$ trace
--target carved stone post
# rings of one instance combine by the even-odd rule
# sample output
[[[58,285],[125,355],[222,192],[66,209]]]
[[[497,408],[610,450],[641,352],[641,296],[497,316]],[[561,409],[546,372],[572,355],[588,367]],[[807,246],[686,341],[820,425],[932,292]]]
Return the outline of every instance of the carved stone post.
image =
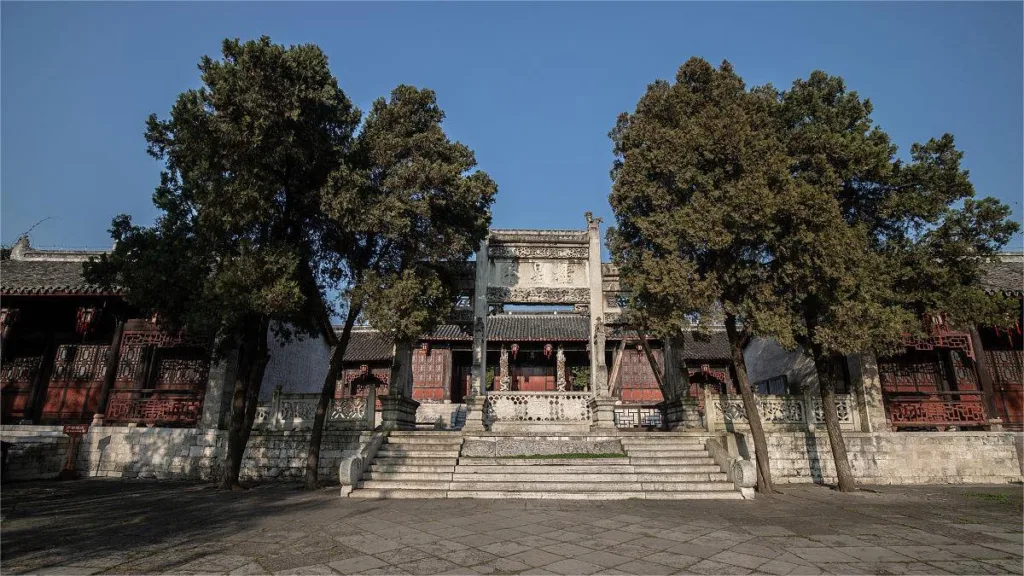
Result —
[[[600,236],[600,219],[592,218],[588,212],[588,259],[590,294],[589,302],[591,343],[590,352],[591,389],[593,396],[592,404],[594,419],[594,429],[614,429],[614,399],[609,395],[607,367],[605,357],[605,347],[604,302]]]
[[[854,390],[861,431],[866,432],[884,431],[889,429],[886,417],[877,361],[873,354],[855,354],[847,357],[850,377]]]
[[[500,350],[499,368],[500,372],[500,382],[499,391],[506,391],[510,390],[509,360],[508,355],[508,350],[503,343]]]
[[[565,357],[563,345],[559,343],[556,353],[556,391],[566,391]]]
[[[466,405],[466,422],[463,430],[474,431],[484,431],[483,411],[486,399],[486,355],[487,343],[485,319],[488,313],[487,291],[489,270],[488,255],[488,240],[481,241],[480,247],[476,254],[475,271],[474,304],[473,349],[472,381],[468,395],[465,399]]]
[[[388,429],[415,429],[416,413],[419,403],[411,398],[413,382],[412,365],[412,345],[408,342],[400,342],[395,344],[394,358],[391,369],[388,394],[381,397],[384,427]]]

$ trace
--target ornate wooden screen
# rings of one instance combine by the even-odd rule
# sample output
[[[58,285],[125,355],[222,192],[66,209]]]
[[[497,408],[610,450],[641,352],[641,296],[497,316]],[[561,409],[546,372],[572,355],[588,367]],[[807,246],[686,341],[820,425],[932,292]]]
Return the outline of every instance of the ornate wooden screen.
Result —
[[[367,365],[344,369],[335,391],[335,401],[347,397],[368,397],[370,385],[374,387],[377,400],[376,409],[381,409],[380,396],[388,393],[390,374],[390,367],[386,366],[371,367]]]
[[[617,387],[621,400],[625,403],[632,403],[651,404],[663,401],[663,396],[649,362],[645,354],[628,345],[623,351],[618,369],[618,383]],[[662,350],[654,350],[655,359],[659,366],[663,368]]]
[[[99,404],[104,369],[109,351],[109,345],[64,344],[57,348],[53,369],[46,391],[41,416],[43,422],[52,422],[56,421],[67,423],[90,421]]]
[[[446,376],[448,368],[451,364],[451,350],[442,348],[438,349],[430,349],[420,348],[413,351],[412,363],[413,379],[413,399],[423,402],[439,402],[444,400],[449,386]]]
[[[983,328],[979,330],[982,344],[985,363],[992,380],[995,406],[1006,427],[1013,429],[1024,429],[1024,340],[1019,326],[1008,330],[1004,329]]]
[[[969,427],[984,426],[987,422],[984,404],[973,365],[966,352],[961,350],[911,348],[904,354],[879,361],[879,372],[885,407],[891,425],[895,428],[933,428],[944,429],[949,426]]]
[[[25,416],[25,411],[31,403],[32,386],[42,365],[42,355],[27,355],[25,356],[10,356],[3,358],[3,362],[0,366],[0,402],[2,402],[2,412],[0,412],[0,419],[4,422],[13,422],[21,420]]]
[[[210,367],[207,338],[199,336],[160,332],[148,323],[133,321],[125,328],[117,375],[105,417],[108,422],[131,422],[167,426],[192,426],[199,420]]]

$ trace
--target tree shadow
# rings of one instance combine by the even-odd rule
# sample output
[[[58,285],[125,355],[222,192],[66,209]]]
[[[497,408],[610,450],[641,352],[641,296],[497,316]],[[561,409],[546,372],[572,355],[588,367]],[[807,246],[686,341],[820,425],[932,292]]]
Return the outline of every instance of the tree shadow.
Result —
[[[140,481],[113,479],[92,479],[68,482],[50,481],[15,482],[6,485],[0,499],[3,527],[0,557],[5,573],[33,572],[47,567],[96,562],[104,568],[122,565],[117,569],[140,573],[152,573],[173,568],[212,554],[232,554],[233,544],[226,538],[256,527],[270,517],[286,512],[290,515],[315,512],[337,502],[335,492],[304,493],[297,485],[265,485],[246,491],[224,492],[211,486],[177,481]]]

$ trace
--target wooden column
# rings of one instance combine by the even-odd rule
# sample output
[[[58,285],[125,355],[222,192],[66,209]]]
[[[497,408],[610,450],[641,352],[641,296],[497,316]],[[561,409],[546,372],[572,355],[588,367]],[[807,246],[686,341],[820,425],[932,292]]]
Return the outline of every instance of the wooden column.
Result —
[[[109,401],[110,394],[115,381],[123,336],[125,321],[123,318],[117,318],[114,331],[105,365],[104,378],[101,389],[98,407],[96,412],[93,417],[93,425],[102,425],[104,420]]]
[[[974,352],[974,366],[983,394],[984,404],[987,414],[989,420],[997,419],[1001,419],[1001,415],[998,409],[991,372],[984,351],[980,335],[976,327],[971,327],[970,332],[971,339]],[[997,426],[1002,422],[998,422]]]

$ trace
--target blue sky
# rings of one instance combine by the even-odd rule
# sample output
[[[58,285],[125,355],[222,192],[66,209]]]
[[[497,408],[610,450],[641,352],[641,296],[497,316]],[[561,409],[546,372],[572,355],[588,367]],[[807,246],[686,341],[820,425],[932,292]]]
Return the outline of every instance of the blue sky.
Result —
[[[912,142],[953,132],[978,192],[1011,203],[1020,221],[1024,130],[1022,118],[1022,3],[599,3],[374,3],[1,3],[2,112],[0,127],[0,239],[7,245],[39,219],[51,217],[32,232],[34,245],[109,248],[108,226],[113,215],[124,212],[147,224],[156,216],[150,200],[161,166],[145,154],[142,126],[149,112],[165,116],[178,92],[198,85],[197,63],[203,54],[217,55],[223,37],[253,38],[265,34],[281,44],[316,43],[323,48],[342,87],[363,111],[398,83],[434,88],[447,115],[447,133],[475,149],[479,163],[500,185],[493,226],[521,228],[583,228],[586,209],[613,222],[607,202],[612,145],[606,135],[620,112],[631,110],[649,82],[670,77],[691,56],[731,61],[750,86],[769,82],[782,87],[818,68],[844,77],[848,85],[875,103],[874,117],[906,154]]]

